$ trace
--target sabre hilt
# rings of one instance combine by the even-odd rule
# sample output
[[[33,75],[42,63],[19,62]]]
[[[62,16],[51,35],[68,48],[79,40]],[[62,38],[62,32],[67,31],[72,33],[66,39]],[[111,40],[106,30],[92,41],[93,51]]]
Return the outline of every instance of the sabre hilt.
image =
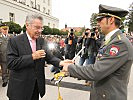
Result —
[[[55,74],[53,78],[52,77],[51,82],[54,81],[55,81],[55,83],[56,85],[61,82],[61,81],[63,78],[68,76],[69,74],[66,72],[61,72],[56,74]]]

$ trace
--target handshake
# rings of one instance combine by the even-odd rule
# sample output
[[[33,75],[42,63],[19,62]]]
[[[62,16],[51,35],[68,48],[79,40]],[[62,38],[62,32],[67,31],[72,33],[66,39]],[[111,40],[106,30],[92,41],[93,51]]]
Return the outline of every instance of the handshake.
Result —
[[[69,71],[68,70],[68,66],[75,63],[74,62],[73,60],[63,60],[65,61],[60,61],[60,66],[64,66],[63,67],[62,71],[65,72]]]

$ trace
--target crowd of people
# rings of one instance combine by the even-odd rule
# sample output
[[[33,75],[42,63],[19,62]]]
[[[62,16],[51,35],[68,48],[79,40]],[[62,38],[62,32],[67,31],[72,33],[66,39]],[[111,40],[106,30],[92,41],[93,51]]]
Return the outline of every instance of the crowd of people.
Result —
[[[127,96],[127,87],[129,76],[130,70],[132,65],[133,57],[133,47],[132,45],[133,41],[132,34],[125,34],[119,29],[121,21],[121,17],[124,17],[128,12],[122,9],[103,5],[99,5],[99,13],[97,17],[98,26],[97,26],[92,29],[86,28],[81,37],[77,37],[75,34],[75,30],[71,29],[66,37],[58,36],[49,36],[41,35],[43,28],[43,19],[40,15],[36,14],[29,14],[26,18],[26,32],[17,36],[14,36],[8,33],[9,27],[5,24],[0,24],[0,63],[2,71],[2,78],[3,82],[2,87],[8,86],[7,95],[9,98],[9,100],[39,100],[39,94],[42,98],[45,93],[45,75],[44,68],[45,62],[53,65],[50,71],[55,73],[53,74],[59,73],[61,70],[65,72],[69,72],[70,76],[80,79],[86,80],[86,84],[93,85],[90,100],[101,100],[105,99],[112,100],[126,100]],[[79,55],[79,62],[75,66],[73,59],[79,51],[81,52]],[[111,91],[109,96],[109,91]]]

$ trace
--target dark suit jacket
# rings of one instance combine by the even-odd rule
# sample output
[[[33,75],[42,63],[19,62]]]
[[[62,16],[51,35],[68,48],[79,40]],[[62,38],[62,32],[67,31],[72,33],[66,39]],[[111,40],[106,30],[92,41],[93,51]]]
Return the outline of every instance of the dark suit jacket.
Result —
[[[51,54],[47,49],[47,45],[46,41],[41,41],[43,40],[42,38],[38,38],[36,42],[37,46],[37,50],[43,49],[45,49],[46,55],[47,56],[43,59],[39,59],[34,61],[32,58],[32,49],[31,49],[29,41],[27,36],[26,33],[24,33],[9,40],[8,44],[7,53],[7,61],[8,67],[10,70],[10,76],[8,88],[7,92],[7,96],[11,99],[16,100],[30,100],[32,95],[35,84],[36,80],[37,81],[40,95],[43,97],[45,93],[45,80],[44,67],[45,61],[47,61],[55,66],[59,66],[59,64],[60,60],[52,55]]]

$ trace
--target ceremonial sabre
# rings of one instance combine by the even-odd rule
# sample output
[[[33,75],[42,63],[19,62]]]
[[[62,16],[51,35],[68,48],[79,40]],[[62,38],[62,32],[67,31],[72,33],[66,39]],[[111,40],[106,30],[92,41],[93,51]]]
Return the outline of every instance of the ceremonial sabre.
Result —
[[[85,47],[84,45],[82,48],[76,55],[72,60],[72,61],[76,61],[75,60],[84,49]]]

